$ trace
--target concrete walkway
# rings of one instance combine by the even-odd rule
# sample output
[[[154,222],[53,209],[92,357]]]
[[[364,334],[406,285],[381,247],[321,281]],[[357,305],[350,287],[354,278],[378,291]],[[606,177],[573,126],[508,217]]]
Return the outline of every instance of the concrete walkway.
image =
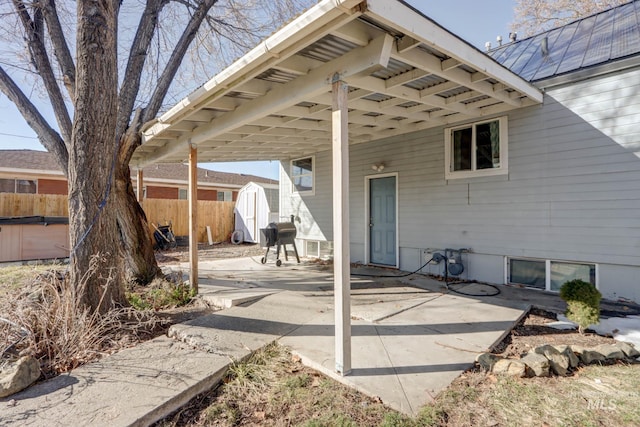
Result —
[[[262,265],[248,258],[201,263],[201,296],[228,309],[171,327],[167,337],[160,337],[77,369],[70,373],[36,385],[10,398],[0,399],[0,425],[35,425],[50,426],[75,425],[110,426],[147,425],[165,416],[199,393],[219,383],[231,361],[243,359],[259,348],[277,339],[302,357],[304,362],[370,395],[380,397],[384,403],[405,413],[414,414],[441,391],[463,371],[472,365],[476,354],[488,349],[505,335],[524,312],[529,302],[514,298],[471,298],[444,293],[441,284],[422,276],[408,278],[352,279],[353,348],[353,372],[344,379],[333,374],[333,283],[330,269],[320,266],[311,267],[289,263],[279,268],[270,264]]]

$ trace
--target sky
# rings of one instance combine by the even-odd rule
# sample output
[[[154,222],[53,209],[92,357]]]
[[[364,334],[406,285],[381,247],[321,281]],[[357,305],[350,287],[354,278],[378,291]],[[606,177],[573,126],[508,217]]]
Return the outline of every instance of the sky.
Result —
[[[496,38],[499,34],[506,41],[508,40],[509,26],[513,18],[514,0],[446,0],[407,0],[408,3],[445,28],[484,52],[486,42],[491,42],[493,47],[497,45]],[[44,150],[33,131],[27,124],[15,107],[4,95],[0,93],[0,149],[23,149]],[[261,162],[203,163],[198,166],[218,171],[251,174],[274,179],[278,179],[278,162]],[[43,115],[54,125],[55,121],[52,114],[42,110]]]

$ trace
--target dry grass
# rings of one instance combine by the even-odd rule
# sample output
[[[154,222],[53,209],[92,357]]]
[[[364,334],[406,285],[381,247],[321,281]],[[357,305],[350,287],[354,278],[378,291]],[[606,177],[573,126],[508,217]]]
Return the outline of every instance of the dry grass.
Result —
[[[47,378],[72,369],[101,356],[132,345],[145,338],[158,326],[160,321],[150,312],[141,312],[131,308],[113,310],[104,315],[92,312],[79,304],[74,291],[64,281],[59,272],[50,270],[35,276],[18,272],[13,277],[15,282],[24,281],[20,292],[5,293],[0,300],[0,316],[5,320],[0,323],[0,350],[4,360],[27,354],[40,360],[43,376]]]
[[[503,426],[635,426],[640,425],[640,408],[637,404],[640,397],[640,365],[617,364],[612,366],[593,365],[581,368],[571,377],[533,378],[524,379],[473,372],[463,373],[436,401],[431,410],[444,415],[441,425],[454,426],[476,426],[480,425]]]
[[[5,266],[0,268],[0,301],[4,300],[4,299],[21,292],[26,287],[30,287],[32,282],[41,274],[63,268],[63,266],[56,264],[32,264],[34,265]]]
[[[258,351],[245,362],[234,364],[230,369],[224,384],[217,389],[199,396],[177,413],[158,423],[161,427],[186,426],[249,426],[253,425],[274,426],[302,425],[307,426],[396,426],[426,425],[423,419],[413,420],[386,407],[380,402],[332,380],[304,366],[284,348],[274,343]]]

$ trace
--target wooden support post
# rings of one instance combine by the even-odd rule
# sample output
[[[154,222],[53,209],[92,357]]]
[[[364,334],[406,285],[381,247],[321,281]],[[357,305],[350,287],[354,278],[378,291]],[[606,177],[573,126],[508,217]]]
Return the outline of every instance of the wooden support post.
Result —
[[[332,155],[333,177],[333,229],[334,251],[334,287],[335,309],[335,355],[336,371],[342,375],[348,375],[351,370],[351,327],[350,304],[350,249],[349,226],[349,156],[348,133],[348,112],[347,108],[348,94],[348,85],[336,75],[333,80],[332,87],[333,106],[332,111]]]
[[[137,194],[137,199],[140,204],[143,200],[144,196],[143,185],[144,185],[143,178],[143,169],[139,168],[136,175],[137,180],[136,184],[137,186],[136,190]]]
[[[190,271],[189,276],[190,284],[195,293],[198,294],[198,246],[197,223],[197,147],[194,145],[190,145],[189,162],[189,179],[188,183],[189,215],[189,251]]]

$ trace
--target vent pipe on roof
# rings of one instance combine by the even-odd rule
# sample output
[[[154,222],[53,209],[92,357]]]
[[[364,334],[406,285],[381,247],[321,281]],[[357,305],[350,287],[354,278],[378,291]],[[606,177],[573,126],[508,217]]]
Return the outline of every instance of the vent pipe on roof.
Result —
[[[548,37],[546,36],[542,39],[541,44],[541,50],[543,55],[546,56],[547,56],[549,52],[548,45]]]
[[[501,35],[499,35],[496,37],[496,41],[497,41],[499,46],[503,45],[502,44],[502,40],[503,40]]]
[[[491,50],[491,42],[486,42],[485,45],[486,50],[489,51]]]
[[[517,38],[517,32],[510,32],[509,35],[510,42],[515,42]]]

